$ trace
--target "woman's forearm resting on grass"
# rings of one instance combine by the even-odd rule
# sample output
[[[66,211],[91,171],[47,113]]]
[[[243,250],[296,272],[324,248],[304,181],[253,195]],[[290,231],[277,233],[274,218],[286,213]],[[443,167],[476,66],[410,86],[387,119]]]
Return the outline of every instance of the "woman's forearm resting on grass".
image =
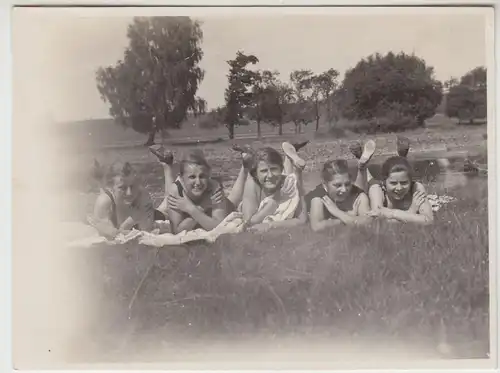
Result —
[[[201,209],[195,206],[190,209],[188,213],[190,216],[186,218],[182,219],[181,213],[175,210],[171,209],[167,210],[169,215],[173,233],[177,233],[181,232],[185,230],[192,230],[195,226],[199,224],[202,228],[208,231],[213,229],[223,220],[224,216],[224,209],[214,209],[213,213],[213,217],[208,215]]]
[[[384,216],[389,219],[393,219],[402,222],[422,224],[431,224],[434,219],[433,215],[432,210],[429,205],[430,214],[428,210],[427,212],[425,207],[420,209],[420,213],[417,213],[417,211],[411,210],[407,211],[401,210],[384,208]]]
[[[252,225],[262,223],[265,218],[275,212],[278,205],[276,201],[272,199],[260,210],[255,213],[248,219],[249,225]]]
[[[208,215],[202,210],[195,207],[188,211],[192,218],[197,221],[200,226],[204,229],[208,231],[213,229],[217,227],[221,222],[224,218],[225,210],[221,208],[214,208],[213,213],[212,211],[213,216]]]

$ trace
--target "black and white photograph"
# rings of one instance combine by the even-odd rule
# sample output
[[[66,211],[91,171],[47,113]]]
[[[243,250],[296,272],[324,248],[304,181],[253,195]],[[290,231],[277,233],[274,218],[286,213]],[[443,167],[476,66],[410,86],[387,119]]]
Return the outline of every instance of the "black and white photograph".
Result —
[[[203,7],[112,8],[17,7],[12,11],[13,163],[13,360],[15,369],[94,369],[99,367],[201,369],[291,369],[455,367],[490,368],[496,361],[496,275],[493,260],[495,209],[494,37],[493,7],[277,7],[273,8]]]

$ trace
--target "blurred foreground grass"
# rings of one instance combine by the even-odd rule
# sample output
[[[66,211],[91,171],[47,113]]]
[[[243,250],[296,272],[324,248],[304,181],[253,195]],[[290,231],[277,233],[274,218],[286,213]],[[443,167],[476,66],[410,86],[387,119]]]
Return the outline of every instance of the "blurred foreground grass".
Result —
[[[472,358],[485,357],[489,352],[489,285],[487,180],[479,178],[468,181],[467,185],[452,192],[457,202],[444,206],[437,214],[436,224],[429,227],[394,224],[376,221],[370,226],[358,228],[337,227],[321,233],[314,233],[307,227],[273,231],[265,234],[249,233],[222,237],[213,245],[195,243],[181,247],[167,247],[159,250],[132,244],[120,247],[94,248],[85,253],[91,272],[87,273],[98,308],[93,339],[103,353],[118,348],[128,335],[128,350],[135,351],[142,336],[148,335],[156,346],[163,341],[176,342],[177,338],[208,341],[217,337],[242,339],[255,335],[318,335],[348,338],[355,336],[374,336],[412,340],[426,340],[435,346],[444,341],[451,344],[451,356]]]

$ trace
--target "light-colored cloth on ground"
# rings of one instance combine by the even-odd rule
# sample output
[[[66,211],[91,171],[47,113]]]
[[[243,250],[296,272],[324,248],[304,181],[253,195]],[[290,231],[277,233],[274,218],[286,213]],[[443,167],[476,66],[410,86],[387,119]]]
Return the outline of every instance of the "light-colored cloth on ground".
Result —
[[[73,240],[68,243],[68,247],[89,247],[96,244],[103,244],[110,245],[123,244],[137,239],[140,244],[148,246],[160,247],[172,245],[178,245],[195,241],[206,241],[210,243],[215,242],[218,237],[223,234],[234,234],[242,232],[246,226],[241,211],[236,211],[229,214],[217,227],[210,231],[202,229],[198,229],[190,231],[183,231],[177,234],[168,233],[158,234],[159,229],[154,232],[147,232],[135,230],[126,235],[120,234],[112,241],[100,236],[93,228],[87,226],[87,236],[79,239]],[[296,175],[292,174],[286,176],[279,194],[277,197],[278,206],[273,214],[268,216],[264,219],[264,223],[269,222],[283,221],[294,217],[297,208],[300,202],[300,197],[298,189],[298,181]],[[266,204],[270,202],[271,197],[266,197],[261,202],[258,210],[262,209]],[[165,225],[165,222],[156,222],[158,228],[165,231],[165,227],[160,227],[161,224]]]

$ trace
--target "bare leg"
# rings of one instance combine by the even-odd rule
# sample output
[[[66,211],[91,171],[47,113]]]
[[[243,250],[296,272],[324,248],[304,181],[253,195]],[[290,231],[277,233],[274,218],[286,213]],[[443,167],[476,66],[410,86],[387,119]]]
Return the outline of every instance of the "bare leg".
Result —
[[[305,161],[297,155],[298,146],[302,147],[306,144],[298,144],[294,145],[285,141],[282,145],[282,148],[286,156],[284,162],[284,173],[287,175],[292,173],[296,173],[298,169],[302,170],[305,166]]]
[[[242,202],[245,184],[249,175],[249,170],[242,166],[236,179],[231,189],[227,198],[233,205],[235,210],[241,202]]]
[[[368,169],[367,165],[373,154],[375,150],[376,146],[375,142],[372,140],[370,140],[365,143],[364,148],[362,148],[360,143],[358,142],[350,145],[350,149],[353,154],[358,158],[358,167],[356,179],[354,184],[359,188],[367,192],[368,190],[368,183],[373,177]]]
[[[253,150],[248,146],[238,147],[240,146],[233,146],[233,150],[239,151],[242,156],[242,166],[236,179],[227,198],[231,202],[236,210],[242,201],[246,182],[249,177],[249,171],[252,166],[253,160]]]
[[[167,198],[169,194],[170,189],[175,180],[175,177],[172,169],[173,159],[173,155],[170,151],[166,150],[162,147],[156,147],[152,146],[154,147],[150,147],[150,151],[155,155],[163,166],[164,174],[164,181],[165,185],[164,190],[164,198],[160,205],[157,209],[161,212],[166,215],[167,213]]]
[[[282,148],[285,154],[284,167],[284,173],[287,175],[294,173],[297,177],[300,190],[299,190],[303,195],[303,181],[302,172],[305,166],[305,161],[297,155],[297,150],[304,146],[307,142],[300,144],[291,144],[287,142],[282,143]]]

